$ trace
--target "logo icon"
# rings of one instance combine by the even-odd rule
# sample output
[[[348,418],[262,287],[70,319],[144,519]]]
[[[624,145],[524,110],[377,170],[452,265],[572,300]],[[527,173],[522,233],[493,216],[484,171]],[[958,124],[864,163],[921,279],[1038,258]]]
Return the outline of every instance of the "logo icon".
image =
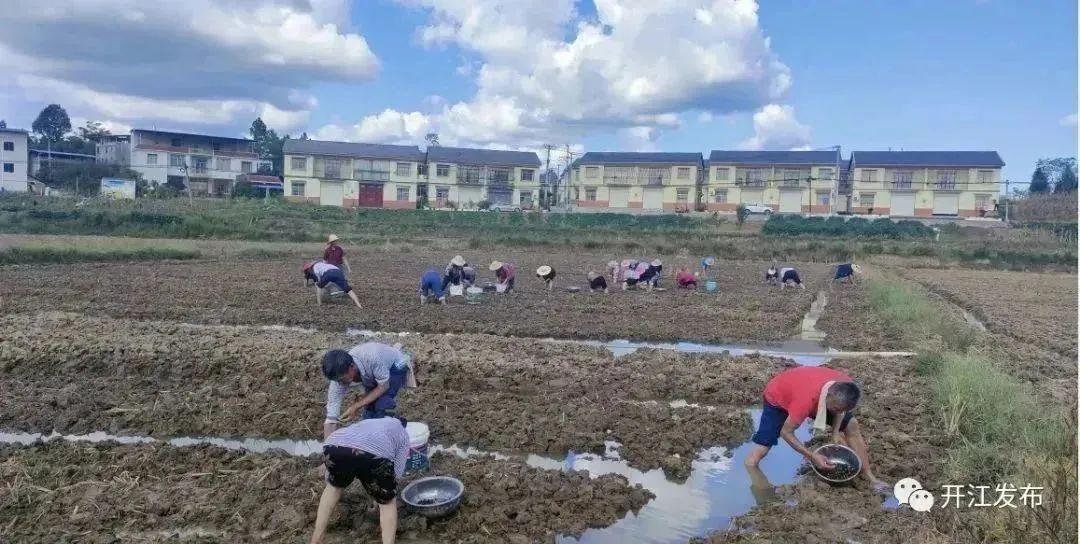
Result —
[[[934,495],[930,492],[924,489],[918,481],[912,478],[905,478],[898,481],[894,486],[894,496],[900,504],[907,504],[914,510],[920,512],[929,512],[935,501]]]

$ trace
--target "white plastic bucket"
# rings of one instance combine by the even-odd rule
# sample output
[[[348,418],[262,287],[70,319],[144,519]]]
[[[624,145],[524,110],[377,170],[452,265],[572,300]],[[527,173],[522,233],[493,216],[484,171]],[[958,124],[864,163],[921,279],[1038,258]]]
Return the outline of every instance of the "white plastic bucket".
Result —
[[[705,285],[708,292],[713,292],[717,291],[717,285],[716,281],[711,280],[707,280]]]
[[[464,285],[449,285],[449,296],[464,296]]]
[[[466,296],[467,302],[471,304],[476,304],[480,302],[483,298],[483,289],[478,287],[469,287],[466,291],[467,295]]]
[[[507,288],[507,284],[499,283],[495,285],[495,289],[497,293],[505,293]]]
[[[428,442],[430,433],[427,424],[420,422],[408,422],[406,426],[406,431],[409,437],[409,454],[406,465],[406,472],[421,471],[427,470],[429,466],[428,451]]]

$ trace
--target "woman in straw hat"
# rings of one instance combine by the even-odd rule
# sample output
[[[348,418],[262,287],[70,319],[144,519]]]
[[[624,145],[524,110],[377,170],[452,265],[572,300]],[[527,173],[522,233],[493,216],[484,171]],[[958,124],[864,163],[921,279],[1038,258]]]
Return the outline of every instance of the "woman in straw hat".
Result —
[[[514,290],[515,274],[515,268],[512,264],[494,260],[489,264],[489,270],[495,273],[498,284],[503,286],[503,292],[508,293]]]
[[[555,283],[556,271],[551,266],[543,265],[536,270],[536,274],[538,278],[545,282],[549,291],[554,289]]]
[[[465,269],[468,265],[467,261],[460,255],[455,255],[445,269],[443,281],[443,289],[445,289],[450,285],[462,285],[465,274]]]
[[[335,234],[329,234],[324,252],[323,260],[327,263],[344,269],[346,272],[351,274],[351,268],[344,254],[343,248],[339,244],[339,237]]]

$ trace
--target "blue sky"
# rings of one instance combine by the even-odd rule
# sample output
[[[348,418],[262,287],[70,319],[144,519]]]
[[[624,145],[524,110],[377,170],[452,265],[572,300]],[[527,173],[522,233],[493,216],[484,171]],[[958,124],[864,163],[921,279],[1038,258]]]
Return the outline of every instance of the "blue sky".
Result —
[[[11,77],[0,82],[0,116],[13,126],[28,126],[39,109],[51,101],[65,105],[76,124],[95,118],[118,131],[145,126],[231,135],[242,133],[257,114],[280,131],[329,139],[422,144],[426,132],[438,132],[444,144],[540,149],[544,142],[584,150],[707,151],[716,148],[818,148],[840,144],[846,149],[995,149],[1007,163],[1005,177],[1026,182],[1037,158],[1076,155],[1077,69],[1076,2],[979,0],[891,2],[844,0],[797,1],[621,0],[202,0],[135,8],[122,0],[112,10],[56,0],[44,11],[40,1],[13,0],[0,20],[0,55],[9,61]],[[66,40],[41,40],[42,35],[67,36]],[[73,57],[71,43],[83,44]]]

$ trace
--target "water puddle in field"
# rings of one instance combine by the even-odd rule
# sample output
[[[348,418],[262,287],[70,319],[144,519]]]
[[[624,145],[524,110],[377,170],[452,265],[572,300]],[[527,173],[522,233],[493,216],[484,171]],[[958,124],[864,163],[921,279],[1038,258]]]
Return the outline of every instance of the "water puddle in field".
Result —
[[[518,460],[537,468],[548,470],[586,470],[593,478],[608,474],[618,474],[627,478],[631,485],[640,484],[656,496],[635,514],[631,512],[609,527],[589,529],[580,537],[558,537],[559,543],[632,544],[656,544],[683,543],[689,539],[727,528],[733,518],[746,512],[755,506],[780,500],[774,486],[792,483],[796,478],[802,458],[782,441],[762,462],[759,470],[750,471],[744,467],[743,460],[754,444],[748,442],[733,449],[714,447],[702,450],[692,464],[692,470],[686,482],[673,482],[659,469],[644,471],[631,467],[619,454],[620,444],[608,441],[603,454],[569,454],[559,459],[534,454],[515,455],[487,452],[467,447],[433,444],[429,449],[430,453],[442,451],[463,457],[489,455],[505,460]],[[305,457],[321,452],[321,443],[315,440],[229,439],[210,437],[180,437],[163,441],[143,436],[116,436],[101,432],[79,435],[0,432],[0,443],[30,444],[35,442],[57,440],[96,442],[114,442],[126,444],[163,443],[181,447],[202,444],[212,444],[229,449],[262,453],[276,451]],[[809,439],[809,432],[805,426],[797,432],[801,440]],[[756,428],[760,410],[750,410]]]

